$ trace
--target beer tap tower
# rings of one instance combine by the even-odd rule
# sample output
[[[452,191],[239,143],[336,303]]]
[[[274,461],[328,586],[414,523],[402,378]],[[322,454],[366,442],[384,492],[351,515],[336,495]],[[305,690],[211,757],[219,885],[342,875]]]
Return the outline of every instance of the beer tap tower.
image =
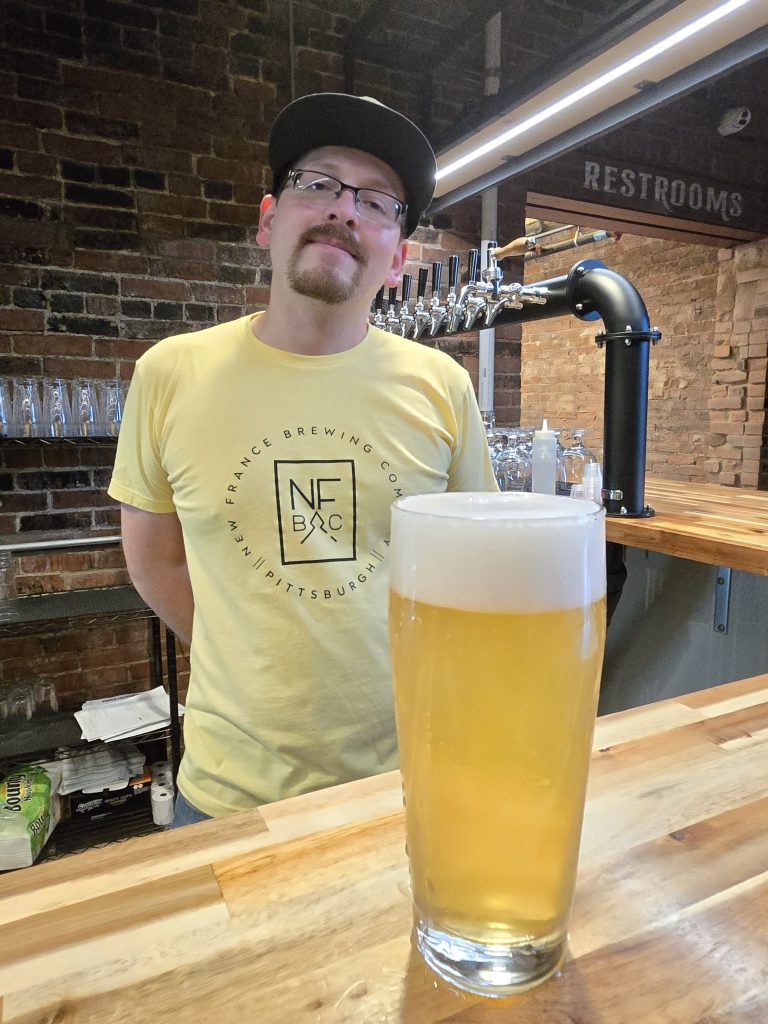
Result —
[[[467,282],[456,294],[459,278],[459,256],[451,255],[448,262],[448,288],[444,301],[441,296],[442,262],[432,263],[432,294],[425,305],[427,267],[419,270],[416,307],[410,312],[411,275],[403,275],[400,308],[396,309],[396,288],[390,288],[386,314],[383,308],[383,287],[375,299],[370,322],[389,331],[417,341],[428,330],[430,338],[459,335],[477,329],[568,315],[587,321],[602,319],[605,329],[596,334],[596,344],[606,352],[604,408],[603,499],[608,516],[633,518],[652,516],[654,510],[644,503],[649,350],[661,337],[659,329],[650,327],[647,311],[641,296],[630,282],[595,259],[581,260],[565,275],[528,285],[516,283],[502,284],[503,274],[494,255],[496,242],[489,243],[487,265],[479,274],[479,250],[469,250]]]

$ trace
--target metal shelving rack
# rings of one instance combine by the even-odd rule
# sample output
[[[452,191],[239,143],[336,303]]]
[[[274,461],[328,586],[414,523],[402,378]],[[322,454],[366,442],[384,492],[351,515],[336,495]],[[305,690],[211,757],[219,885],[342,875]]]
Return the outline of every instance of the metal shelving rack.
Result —
[[[170,628],[165,630],[166,678],[163,667],[163,641],[161,623],[131,585],[0,600],[0,636],[21,636],[39,630],[42,624],[58,622],[65,628],[72,626],[85,627],[106,621],[147,620],[150,629],[152,685],[165,685],[170,695],[171,727],[133,738],[136,742],[169,745],[175,783],[181,754],[175,638]],[[135,836],[163,830],[155,825],[149,807],[119,812],[108,819],[84,822],[61,821],[53,832],[37,863]],[[56,747],[65,746],[86,752],[92,745],[80,738],[80,730],[73,715],[63,712],[31,720],[29,729],[21,735],[0,729],[0,769],[16,764],[50,760]],[[0,449],[10,445],[67,447],[115,446],[116,437],[7,437],[0,437]],[[65,538],[59,541],[34,541],[0,545],[0,553],[116,543],[120,538],[95,535],[91,537]]]

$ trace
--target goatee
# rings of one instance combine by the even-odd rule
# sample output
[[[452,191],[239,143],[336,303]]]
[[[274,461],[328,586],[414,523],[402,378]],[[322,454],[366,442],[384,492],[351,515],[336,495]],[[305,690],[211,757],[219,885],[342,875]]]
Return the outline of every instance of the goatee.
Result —
[[[302,233],[288,262],[286,273],[289,285],[297,293],[320,301],[330,305],[336,305],[348,301],[356,292],[360,284],[367,260],[355,237],[349,232],[339,226],[330,223],[309,228]],[[316,240],[327,240],[336,242],[355,258],[356,264],[352,273],[348,275],[342,274],[338,268],[328,267],[303,268],[299,265],[305,246]]]

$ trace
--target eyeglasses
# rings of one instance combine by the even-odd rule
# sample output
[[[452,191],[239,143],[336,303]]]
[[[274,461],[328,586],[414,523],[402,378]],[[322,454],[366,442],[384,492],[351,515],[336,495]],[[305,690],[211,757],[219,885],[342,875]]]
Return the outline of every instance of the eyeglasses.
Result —
[[[377,190],[351,186],[327,174],[305,169],[293,169],[288,172],[287,179],[290,183],[294,192],[299,194],[304,199],[320,207],[324,207],[340,197],[343,191],[348,190],[354,194],[356,211],[363,219],[381,226],[391,227],[400,223],[407,210],[407,206],[393,196]]]

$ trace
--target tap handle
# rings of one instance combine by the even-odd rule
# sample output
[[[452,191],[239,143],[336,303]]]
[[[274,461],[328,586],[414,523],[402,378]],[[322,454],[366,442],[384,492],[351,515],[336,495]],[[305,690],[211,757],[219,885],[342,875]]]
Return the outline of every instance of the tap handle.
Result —
[[[382,286],[377,293],[374,300],[374,308],[376,312],[381,312],[383,306],[384,294],[384,286]]]
[[[449,291],[455,291],[458,282],[459,262],[459,258],[456,254],[449,257],[449,268],[448,285]]]
[[[468,275],[468,283],[475,283],[478,281],[479,257],[479,249],[470,249],[469,252]]]
[[[388,293],[388,309],[393,310],[395,306],[396,302],[397,289],[395,285],[395,287],[390,287]]]
[[[443,265],[441,261],[436,261],[432,263],[432,296],[439,296]]]
[[[487,269],[492,269],[496,264],[496,259],[494,255],[495,250],[498,248],[498,244],[496,240],[489,240],[486,252],[486,261]]]
[[[407,304],[409,300],[412,281],[412,274],[403,274],[402,279],[401,299],[403,304]]]
[[[425,296],[428,277],[428,268],[424,267],[420,267],[418,272],[417,295],[417,301],[422,303]]]

